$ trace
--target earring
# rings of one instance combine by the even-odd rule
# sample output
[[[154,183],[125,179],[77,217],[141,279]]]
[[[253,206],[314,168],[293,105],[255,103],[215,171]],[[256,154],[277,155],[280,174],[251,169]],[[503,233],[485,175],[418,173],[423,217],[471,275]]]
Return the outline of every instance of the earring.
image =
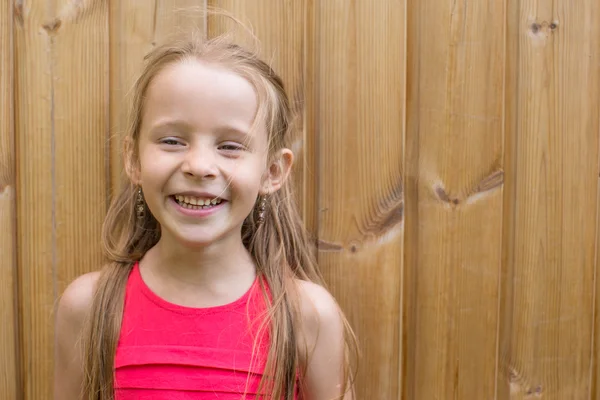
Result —
[[[136,208],[137,218],[141,220],[142,219],[144,219],[145,215],[145,204],[143,196],[141,186],[138,190],[136,202]]]
[[[265,220],[265,214],[267,202],[267,199],[265,195],[260,201],[258,208],[258,212],[257,221],[258,225],[261,225]]]

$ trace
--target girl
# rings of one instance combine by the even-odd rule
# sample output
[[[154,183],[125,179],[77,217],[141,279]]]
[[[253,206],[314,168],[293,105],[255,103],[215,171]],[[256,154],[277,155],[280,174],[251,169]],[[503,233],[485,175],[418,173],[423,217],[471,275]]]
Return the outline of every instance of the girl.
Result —
[[[59,301],[57,316],[55,395],[57,400],[184,399],[353,399],[350,355],[355,353],[355,338],[335,301],[325,289],[313,255],[313,249],[293,202],[289,178],[294,156],[288,148],[293,126],[289,101],[280,78],[254,54],[222,37],[204,41],[199,34],[155,48],[146,58],[146,66],[135,85],[130,126],[126,136],[124,154],[127,183],[111,205],[103,229],[104,246],[110,262],[100,271],[83,275],[70,284]]]

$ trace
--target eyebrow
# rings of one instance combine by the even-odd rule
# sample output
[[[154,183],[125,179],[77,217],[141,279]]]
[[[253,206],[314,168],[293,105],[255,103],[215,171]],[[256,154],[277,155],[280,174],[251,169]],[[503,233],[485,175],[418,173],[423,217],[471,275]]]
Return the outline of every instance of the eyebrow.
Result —
[[[221,126],[216,129],[214,133],[226,135],[227,134],[235,134],[235,135],[250,139],[250,133],[230,125],[224,125],[226,126]]]
[[[149,127],[149,132],[154,132],[161,129],[166,128],[172,127],[189,131],[192,125],[187,122],[183,120],[165,120],[154,124]],[[216,128],[214,132],[218,134],[230,134],[232,133],[239,136],[246,137],[250,136],[249,132],[247,132],[232,125],[224,125]]]
[[[189,124],[182,120],[163,120],[150,126],[149,128],[149,132],[153,133],[154,132],[161,129],[171,127],[188,130],[192,126]]]

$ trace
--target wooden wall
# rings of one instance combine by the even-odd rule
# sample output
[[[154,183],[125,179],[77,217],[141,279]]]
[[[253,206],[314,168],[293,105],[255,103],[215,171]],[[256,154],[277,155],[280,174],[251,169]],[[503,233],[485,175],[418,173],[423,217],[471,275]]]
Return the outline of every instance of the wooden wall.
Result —
[[[303,112],[303,130],[293,144],[299,160],[295,178],[306,223],[319,240],[319,260],[329,285],[357,331],[363,354],[358,382],[359,399],[490,399],[600,400],[600,337],[598,255],[600,68],[600,3],[596,0],[499,0],[495,1],[389,0],[59,0],[4,0],[0,6],[0,321],[0,399],[44,400],[52,397],[54,309],[59,294],[74,277],[101,266],[100,225],[121,172],[119,138],[126,125],[124,101],[145,52],[172,31],[196,24],[213,36],[229,27],[218,20],[194,18],[188,7],[203,9],[207,4],[231,10],[252,23],[264,46],[264,54],[283,76],[295,107]]]

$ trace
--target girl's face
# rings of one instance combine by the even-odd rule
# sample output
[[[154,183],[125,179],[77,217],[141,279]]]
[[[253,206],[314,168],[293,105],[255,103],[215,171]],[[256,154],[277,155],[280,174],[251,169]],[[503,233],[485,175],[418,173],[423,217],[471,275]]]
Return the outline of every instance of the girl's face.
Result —
[[[222,67],[193,60],[186,60],[166,67],[153,80],[147,90],[139,140],[139,167],[137,177],[149,209],[161,225],[162,235],[170,235],[185,245],[206,245],[233,235],[240,237],[242,223],[252,210],[258,195],[272,189],[269,179],[267,133],[261,124],[251,131],[257,109],[257,96],[251,84],[244,78]]]

